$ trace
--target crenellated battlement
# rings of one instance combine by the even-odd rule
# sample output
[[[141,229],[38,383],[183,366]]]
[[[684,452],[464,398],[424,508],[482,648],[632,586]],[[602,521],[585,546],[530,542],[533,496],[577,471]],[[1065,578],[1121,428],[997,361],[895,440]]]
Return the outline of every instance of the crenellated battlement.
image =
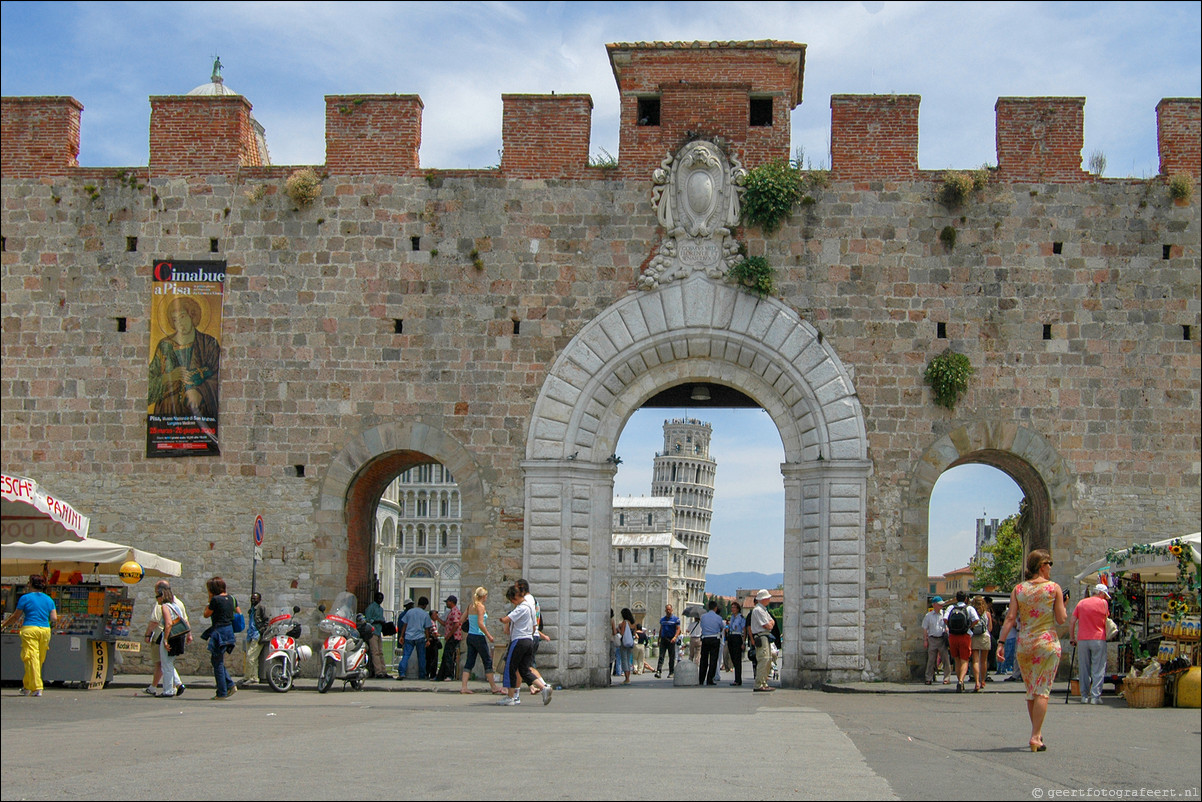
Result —
[[[631,178],[647,176],[666,156],[694,137],[719,138],[746,167],[790,157],[790,111],[801,102],[806,46],[785,41],[609,44],[607,49],[620,97],[619,150],[617,168],[589,167],[592,97],[582,94],[503,94],[501,176],[517,179],[570,179]],[[265,166],[265,155],[257,145],[250,102],[240,96],[151,96],[149,172],[153,176],[225,175]],[[326,171],[332,174],[413,176],[425,172],[419,162],[424,104],[418,95],[328,95],[326,99]],[[914,180],[923,176],[918,161],[919,95],[847,95],[831,96],[831,177],[835,180]],[[1082,169],[1084,97],[1004,97],[996,103],[997,180],[1004,182],[1089,182],[1095,178]],[[3,177],[22,178],[74,174],[78,169],[82,104],[70,97],[7,97],[3,99]],[[1156,105],[1161,175],[1183,172],[1202,179],[1199,98],[1169,98]]]

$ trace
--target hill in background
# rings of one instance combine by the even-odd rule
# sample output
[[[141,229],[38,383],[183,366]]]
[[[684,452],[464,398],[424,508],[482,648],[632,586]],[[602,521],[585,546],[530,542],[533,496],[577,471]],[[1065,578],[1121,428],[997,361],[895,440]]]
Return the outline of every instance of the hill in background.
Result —
[[[738,589],[763,588],[772,589],[783,583],[783,573],[766,574],[755,572],[734,572],[723,574],[707,574],[705,592],[712,595],[733,596]]]

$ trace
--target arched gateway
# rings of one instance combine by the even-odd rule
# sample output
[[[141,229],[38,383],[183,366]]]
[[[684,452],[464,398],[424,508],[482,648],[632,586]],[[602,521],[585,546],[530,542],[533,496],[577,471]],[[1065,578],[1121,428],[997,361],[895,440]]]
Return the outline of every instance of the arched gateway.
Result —
[[[535,404],[523,467],[525,474],[524,572],[536,590],[547,624],[557,630],[554,667],[562,683],[574,685],[608,684],[609,559],[615,446],[628,417],[657,392],[683,383],[706,382],[732,387],[760,403],[776,424],[784,445],[784,654],[782,680],[786,686],[830,678],[859,677],[865,667],[863,631],[866,487],[870,467],[863,416],[850,373],[816,329],[779,301],[759,297],[697,272],[681,281],[624,297],[588,324],[557,358]]]

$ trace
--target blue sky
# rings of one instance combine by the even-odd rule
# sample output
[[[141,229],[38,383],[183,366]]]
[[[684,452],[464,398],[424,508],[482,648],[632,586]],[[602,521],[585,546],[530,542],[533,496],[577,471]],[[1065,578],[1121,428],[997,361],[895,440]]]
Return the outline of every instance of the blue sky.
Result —
[[[324,163],[324,94],[418,93],[424,101],[422,165],[440,168],[494,166],[499,160],[502,93],[588,93],[594,100],[592,147],[617,154],[617,92],[604,46],[611,42],[774,39],[807,44],[804,101],[792,114],[793,141],[816,166],[828,166],[831,93],[921,94],[919,162],[923,169],[968,168],[995,162],[994,105],[999,96],[1086,96],[1084,159],[1097,149],[1107,156],[1106,175],[1146,177],[1157,173],[1155,106],[1161,98],[1201,95],[1200,3],[932,3],[912,2],[746,3],[435,3],[207,2],[203,3],[3,2],[0,81],[3,95],[71,95],[83,104],[81,166],[140,166],[148,161],[149,95],[183,94],[208,80],[214,56],[221,56],[226,84],[251,100],[276,165]]]
[[[925,2],[728,3],[463,3],[179,2],[175,3],[5,2],[0,5],[0,94],[72,96],[83,104],[81,166],[142,166],[148,162],[149,95],[183,94],[208,80],[215,55],[223,60],[225,83],[251,100],[276,165],[324,163],[324,99],[327,94],[382,93],[419,94],[424,102],[421,164],[439,168],[487,167],[500,162],[502,93],[586,93],[593,98],[592,152],[618,154],[618,96],[604,45],[611,42],[775,39],[807,44],[803,101],[792,115],[793,144],[815,168],[828,166],[831,94],[892,93],[921,95],[919,164],[923,169],[970,168],[996,162],[994,105],[1000,96],[1085,96],[1084,162],[1095,150],[1106,156],[1105,176],[1150,177],[1158,172],[1154,107],[1162,98],[1202,96],[1202,3],[977,3]],[[719,480],[710,561],[712,571],[779,571],[782,561],[781,447],[778,433],[761,411],[719,410],[697,416],[712,422]],[[1021,493],[1006,475],[979,465],[949,470],[936,486],[932,504],[932,571],[941,572],[967,563],[977,516],[1002,518],[1016,510]],[[663,410],[636,412],[620,440],[619,494],[650,493],[651,454],[662,445]]]

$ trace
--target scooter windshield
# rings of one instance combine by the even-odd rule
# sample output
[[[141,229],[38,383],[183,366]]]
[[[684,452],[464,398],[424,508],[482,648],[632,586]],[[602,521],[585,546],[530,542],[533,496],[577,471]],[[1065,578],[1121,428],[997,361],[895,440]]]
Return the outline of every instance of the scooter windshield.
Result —
[[[354,620],[357,608],[357,601],[354,594],[345,591],[337,595],[328,615],[319,625],[320,630],[328,634],[335,634],[350,638],[357,637]]]

